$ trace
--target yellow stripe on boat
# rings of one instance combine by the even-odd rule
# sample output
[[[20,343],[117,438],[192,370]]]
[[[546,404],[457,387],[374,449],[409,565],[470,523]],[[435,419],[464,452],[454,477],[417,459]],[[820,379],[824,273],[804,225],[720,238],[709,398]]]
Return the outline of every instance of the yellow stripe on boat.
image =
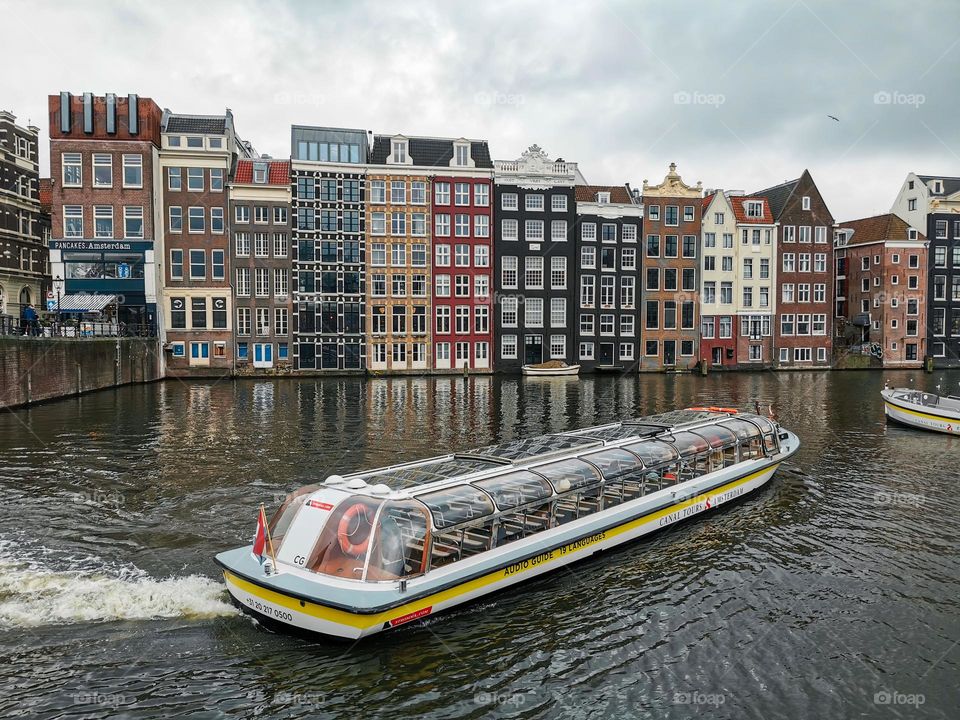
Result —
[[[475,590],[497,582],[516,573],[508,568],[501,569],[386,611],[368,614],[354,613],[292,597],[248,581],[227,570],[223,572],[226,580],[247,593],[269,603],[274,604],[327,621],[360,629],[370,628],[427,609]],[[603,531],[586,535],[554,550],[560,550],[576,545],[567,552],[575,552],[608,538],[628,532],[639,526],[662,518],[704,501],[713,499],[768,472],[774,473],[781,463],[776,463],[718,488],[705,495],[700,495]],[[602,533],[603,537],[589,541]]]
[[[905,408],[885,400],[886,406],[894,410],[910,414],[916,416],[937,421],[944,422],[951,424],[960,424],[960,420],[953,418],[931,414],[921,412]]]

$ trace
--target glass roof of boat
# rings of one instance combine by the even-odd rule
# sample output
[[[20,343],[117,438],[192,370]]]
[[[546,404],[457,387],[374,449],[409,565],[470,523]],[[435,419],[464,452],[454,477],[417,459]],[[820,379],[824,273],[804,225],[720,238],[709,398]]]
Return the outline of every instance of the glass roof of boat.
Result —
[[[709,443],[705,438],[695,433],[683,431],[664,437],[663,439],[673,444],[679,451],[683,455],[700,453],[705,452],[709,449]]]
[[[657,425],[648,425],[631,422],[608,427],[573,431],[567,434],[579,437],[587,437],[605,441],[613,441],[654,434],[664,431],[664,427]]]
[[[732,418],[723,422],[720,426],[731,430],[736,434],[739,439],[747,439],[759,435],[760,431],[758,427],[742,419]]]
[[[484,490],[492,495],[497,506],[501,510],[514,507],[538,500],[551,497],[553,490],[550,484],[542,478],[529,471],[519,471],[475,482],[474,485]]]
[[[718,417],[717,413],[709,411],[704,411],[684,409],[685,410],[676,410],[638,418],[632,422],[664,425],[672,427],[702,420],[710,419],[714,419]]]
[[[706,439],[713,448],[720,448],[737,440],[736,435],[730,430],[720,425],[708,425],[696,428],[696,434]]]
[[[637,468],[642,467],[642,463],[633,453],[617,448],[608,449],[582,456],[586,460],[597,466],[605,479],[612,479]]]
[[[465,454],[472,457],[490,458],[511,461],[525,460],[565,450],[589,446],[597,442],[590,437],[561,434],[555,435],[547,435],[526,439],[515,440],[479,448],[469,451]]]
[[[559,493],[600,482],[600,476],[596,468],[581,460],[571,458],[533,468],[535,472],[547,478]]]
[[[637,455],[642,459],[644,464],[648,467],[673,460],[679,457],[676,449],[672,446],[659,440],[645,440],[645,441],[625,446],[627,450]]]
[[[475,458],[461,458],[454,460],[441,460],[405,467],[387,469],[370,474],[363,475],[363,479],[370,485],[383,483],[396,490],[405,489],[432,482],[461,476],[502,466],[501,463]]]

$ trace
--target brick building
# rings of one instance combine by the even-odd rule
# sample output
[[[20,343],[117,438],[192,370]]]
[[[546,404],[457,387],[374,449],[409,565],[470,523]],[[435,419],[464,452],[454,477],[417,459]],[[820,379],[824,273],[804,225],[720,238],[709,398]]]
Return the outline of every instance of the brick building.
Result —
[[[837,344],[868,346],[870,352],[881,360],[884,367],[920,367],[927,352],[927,241],[924,235],[894,213],[840,223],[835,235]],[[934,310],[935,317],[930,320],[934,336],[942,336],[945,328],[945,313]]]
[[[431,259],[433,282],[431,286],[433,358],[435,370],[459,370],[490,371],[492,367],[491,349],[493,334],[492,316],[493,298],[492,276],[493,190],[492,162],[485,142],[462,139],[418,138],[410,140],[418,163],[435,165],[438,174],[432,177],[431,205],[433,218]]]
[[[38,166],[38,144],[39,128],[32,125],[25,127],[16,124],[16,116],[6,111],[0,111],[0,316],[6,315],[18,321],[23,308],[32,303],[41,311],[44,289],[44,275],[47,269],[48,252],[46,232],[49,228],[49,208],[45,213],[42,207]]]
[[[643,186],[645,249],[643,261],[646,281],[643,293],[644,346],[640,370],[690,369],[698,362],[699,320],[699,251],[703,204],[701,183],[691,186],[685,184],[676,170],[676,165],[672,162],[663,182],[652,186],[645,180]],[[655,285],[652,281],[654,271],[659,278]]]
[[[927,348],[937,367],[960,367],[960,177],[915,174],[911,172],[907,176],[894,203],[892,211],[907,222],[909,226],[925,233],[929,245],[927,263],[927,315],[928,319]]]
[[[158,294],[161,283],[159,251],[162,245],[157,224],[159,220],[154,183],[160,140],[161,111],[153,100],[132,94],[125,97],[112,94],[96,96],[89,92],[77,97],[64,91],[48,98],[52,180],[50,260],[55,289],[60,296],[77,293],[116,296],[120,302],[118,309],[119,320],[131,327],[156,328],[158,321]]]
[[[776,294],[777,321],[773,324],[775,367],[792,368],[829,367],[832,361],[833,279],[834,268],[832,235],[834,227],[834,220],[809,171],[805,169],[800,178],[751,194],[768,200],[774,221],[778,224],[777,258],[778,262]]]
[[[161,129],[162,143],[159,154],[160,186],[159,190],[164,256],[162,263],[164,286],[162,308],[167,370],[169,374],[226,374],[233,371],[235,351],[233,344],[233,296],[229,263],[230,241],[229,227],[253,233],[268,229],[271,219],[266,209],[258,206],[239,206],[234,218],[227,218],[227,182],[238,157],[249,155],[249,149],[237,139],[231,113],[228,109],[224,115],[210,116],[175,114],[164,110]],[[268,293],[269,289],[262,285],[254,287],[235,288],[237,295]]]
[[[267,218],[260,223],[232,225],[230,248],[230,263],[233,281],[235,312],[234,328],[236,369],[238,373],[291,367],[292,265],[290,243],[290,161],[265,158],[239,159],[228,185],[228,218]]]

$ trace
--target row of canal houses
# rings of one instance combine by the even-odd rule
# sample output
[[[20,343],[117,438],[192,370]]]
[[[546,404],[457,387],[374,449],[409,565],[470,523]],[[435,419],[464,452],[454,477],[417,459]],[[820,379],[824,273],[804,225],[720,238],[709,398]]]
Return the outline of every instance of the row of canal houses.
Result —
[[[752,193],[707,188],[684,181],[673,164],[659,183],[591,185],[575,162],[552,158],[535,144],[515,160],[495,161],[485,140],[376,134],[357,129],[294,125],[289,159],[263,157],[238,136],[231,111],[216,116],[175,114],[144,97],[61,93],[49,97],[52,189],[51,267],[57,294],[121,295],[120,320],[159,328],[168,374],[216,374],[252,372],[461,372],[518,371],[522,365],[557,359],[589,371],[688,370],[695,368],[826,368],[851,349],[869,342],[887,365],[919,365],[926,355],[956,361],[960,328],[960,180],[909,176],[897,201],[904,211],[838,225],[808,171],[792,181]]]

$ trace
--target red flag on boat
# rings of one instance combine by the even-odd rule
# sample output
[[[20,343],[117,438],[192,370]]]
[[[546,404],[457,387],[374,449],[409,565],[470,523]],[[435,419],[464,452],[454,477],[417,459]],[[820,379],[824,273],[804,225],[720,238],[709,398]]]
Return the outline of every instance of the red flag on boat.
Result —
[[[253,553],[259,557],[262,563],[267,540],[266,529],[266,521],[264,508],[261,506],[259,511],[257,525],[253,542]]]

